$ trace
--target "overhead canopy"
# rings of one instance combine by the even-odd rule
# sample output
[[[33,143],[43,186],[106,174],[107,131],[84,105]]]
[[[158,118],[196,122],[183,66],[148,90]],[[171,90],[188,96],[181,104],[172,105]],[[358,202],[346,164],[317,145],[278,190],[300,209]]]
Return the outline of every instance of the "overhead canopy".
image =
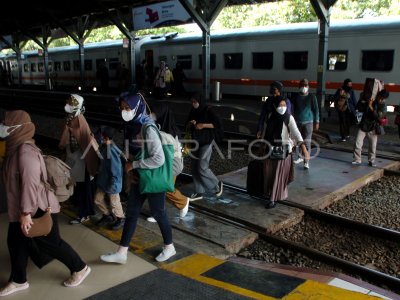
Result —
[[[5,2],[2,7],[2,12],[0,20],[0,36],[5,36],[20,32],[27,32],[41,34],[43,25],[47,25],[50,29],[58,28],[61,23],[64,26],[68,26],[73,23],[76,18],[83,16],[91,16],[97,23],[97,27],[99,27],[111,24],[106,17],[107,12],[118,11],[119,16],[127,22],[131,22],[130,14],[131,8],[151,4],[165,2],[158,0],[67,0],[63,1],[45,0],[31,1],[23,2],[16,0]],[[237,5],[275,2],[275,0],[229,0],[227,5]],[[195,5],[200,8],[208,7],[212,6],[220,0],[194,0]]]

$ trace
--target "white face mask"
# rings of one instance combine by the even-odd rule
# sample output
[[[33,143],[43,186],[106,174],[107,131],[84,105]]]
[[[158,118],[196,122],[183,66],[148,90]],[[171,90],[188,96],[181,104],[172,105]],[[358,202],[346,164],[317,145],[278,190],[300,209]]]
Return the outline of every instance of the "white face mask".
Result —
[[[21,124],[12,126],[7,126],[3,124],[0,124],[0,138],[5,138],[7,137],[14,131],[18,128],[27,123],[25,123]]]
[[[66,104],[64,108],[66,113],[68,113],[72,114],[74,111],[74,109],[71,105],[67,104]]]
[[[195,102],[192,104],[195,109],[198,109],[199,107],[199,103],[197,102]]]
[[[286,111],[287,107],[280,106],[281,107],[279,107],[276,109],[277,113],[280,113],[278,114],[283,115]]]
[[[307,94],[309,89],[308,87],[300,87],[299,91],[301,92],[299,93],[306,94]]]
[[[122,110],[121,114],[122,118],[125,122],[128,122],[134,119],[135,115],[134,111],[132,110],[126,111],[128,110]]]

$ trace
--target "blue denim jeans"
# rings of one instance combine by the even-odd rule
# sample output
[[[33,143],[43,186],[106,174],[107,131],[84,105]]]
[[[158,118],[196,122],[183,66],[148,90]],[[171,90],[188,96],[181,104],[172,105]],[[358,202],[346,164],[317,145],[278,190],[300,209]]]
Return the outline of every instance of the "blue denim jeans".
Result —
[[[157,222],[161,232],[165,245],[172,244],[172,230],[166,214],[165,205],[165,192],[160,193],[156,193],[140,194],[139,185],[137,184],[132,184],[128,199],[126,211],[126,217],[121,239],[120,245],[124,247],[129,247],[129,245],[136,228],[138,218],[142,207],[145,200],[148,199],[151,212],[151,214]]]

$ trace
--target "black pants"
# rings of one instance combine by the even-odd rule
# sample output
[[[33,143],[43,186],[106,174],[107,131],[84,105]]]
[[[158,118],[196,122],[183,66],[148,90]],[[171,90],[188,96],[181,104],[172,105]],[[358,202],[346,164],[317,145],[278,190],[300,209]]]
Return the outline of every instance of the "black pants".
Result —
[[[71,246],[61,239],[59,232],[57,214],[52,214],[53,224],[52,230],[47,236],[37,237],[32,239],[24,236],[21,229],[21,224],[18,222],[10,222],[9,224],[7,240],[11,264],[11,274],[9,280],[18,283],[24,283],[27,281],[26,270],[28,262],[28,258],[32,255],[32,242],[36,243],[39,250],[48,255],[60,261],[69,269],[71,273],[81,271],[86,265]],[[39,210],[36,216],[43,214],[43,212]]]
[[[350,112],[346,111],[338,111],[339,122],[340,130],[340,134],[342,139],[344,139],[348,136],[350,135],[351,117]]]

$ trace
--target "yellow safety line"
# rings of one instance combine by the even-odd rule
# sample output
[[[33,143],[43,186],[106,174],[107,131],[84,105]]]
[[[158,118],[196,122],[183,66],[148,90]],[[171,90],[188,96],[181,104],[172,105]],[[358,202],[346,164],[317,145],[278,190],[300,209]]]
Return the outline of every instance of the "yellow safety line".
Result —
[[[314,281],[307,281],[300,285],[294,290],[286,296],[281,299],[286,300],[302,300],[306,299],[319,300],[338,300],[349,299],[354,300],[377,299],[381,299],[381,298],[356,292],[343,289],[338,287],[332,286]]]
[[[232,292],[241,295],[257,299],[277,299],[272,297],[268,296],[249,290],[227,283],[206,277],[202,276],[201,274],[215,267],[225,263],[225,261],[212,257],[202,254],[194,254],[192,255],[181,259],[175,262],[168,264],[162,265],[161,268],[193,279],[209,285],[215,286]]]

